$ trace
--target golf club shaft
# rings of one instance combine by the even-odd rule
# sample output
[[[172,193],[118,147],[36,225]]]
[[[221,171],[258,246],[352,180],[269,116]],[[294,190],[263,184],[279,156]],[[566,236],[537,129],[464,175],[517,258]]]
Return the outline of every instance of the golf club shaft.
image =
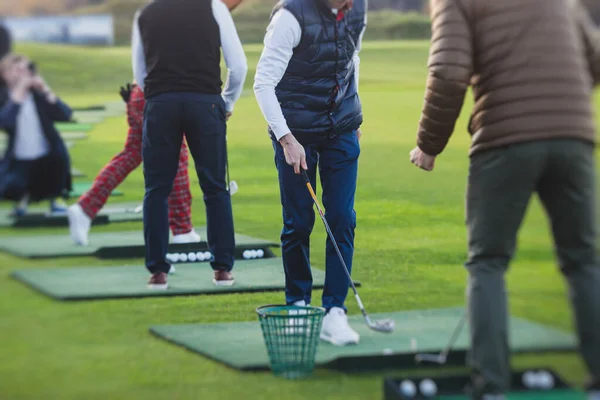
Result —
[[[332,232],[326,219],[323,211],[319,203],[311,184],[307,174],[305,170],[301,170],[307,187],[320,216],[324,224],[329,237],[334,247],[342,265],[345,272],[348,278],[356,299],[360,309],[364,317],[370,322],[369,318],[366,312],[353,281],[350,273],[348,269]]]
[[[228,157],[228,148],[226,145],[226,162],[227,186],[227,190],[230,191],[230,175]]]
[[[451,338],[447,346],[440,355],[445,359],[448,355],[454,346],[459,336],[462,331],[467,319],[467,315],[466,311],[464,311],[458,324],[455,329]]]

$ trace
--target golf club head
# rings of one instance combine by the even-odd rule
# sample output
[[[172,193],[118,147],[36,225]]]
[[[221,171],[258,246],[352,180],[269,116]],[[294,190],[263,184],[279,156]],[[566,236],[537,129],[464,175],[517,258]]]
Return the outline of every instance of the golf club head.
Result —
[[[379,332],[386,333],[390,333],[394,331],[395,323],[393,320],[389,319],[383,319],[385,320],[381,320],[375,321],[369,324],[369,327],[373,330]]]
[[[229,183],[229,187],[230,195],[232,195],[236,194],[238,190],[238,186],[236,181],[232,181]]]

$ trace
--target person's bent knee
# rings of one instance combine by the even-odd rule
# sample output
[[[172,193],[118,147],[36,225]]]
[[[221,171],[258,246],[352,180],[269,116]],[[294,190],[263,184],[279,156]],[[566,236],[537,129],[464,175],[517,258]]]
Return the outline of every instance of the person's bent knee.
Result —
[[[471,274],[485,274],[504,273],[509,269],[510,258],[506,257],[480,256],[470,257],[465,266]]]

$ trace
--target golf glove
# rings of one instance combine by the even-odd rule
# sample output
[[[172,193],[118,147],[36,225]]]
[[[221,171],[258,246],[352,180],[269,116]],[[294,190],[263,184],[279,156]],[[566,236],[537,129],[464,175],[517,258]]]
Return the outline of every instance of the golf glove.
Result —
[[[129,103],[130,97],[131,97],[131,93],[133,88],[132,84],[128,83],[125,87],[121,87],[120,90],[120,94],[123,99],[125,103]]]

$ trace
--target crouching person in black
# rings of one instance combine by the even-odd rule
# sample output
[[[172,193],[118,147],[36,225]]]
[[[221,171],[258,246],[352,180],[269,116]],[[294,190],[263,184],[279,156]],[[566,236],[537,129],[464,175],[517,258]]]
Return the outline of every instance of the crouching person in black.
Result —
[[[0,88],[0,128],[8,134],[8,146],[4,157],[0,163],[0,199],[18,202],[13,213],[17,216],[25,215],[28,203],[49,200],[51,213],[67,212],[65,208],[56,205],[56,198],[66,197],[71,190],[70,160],[67,149],[54,125],[55,122],[63,122],[71,120],[72,110],[55,95],[27,58],[20,55],[9,54],[0,61],[0,76],[4,83]]]

